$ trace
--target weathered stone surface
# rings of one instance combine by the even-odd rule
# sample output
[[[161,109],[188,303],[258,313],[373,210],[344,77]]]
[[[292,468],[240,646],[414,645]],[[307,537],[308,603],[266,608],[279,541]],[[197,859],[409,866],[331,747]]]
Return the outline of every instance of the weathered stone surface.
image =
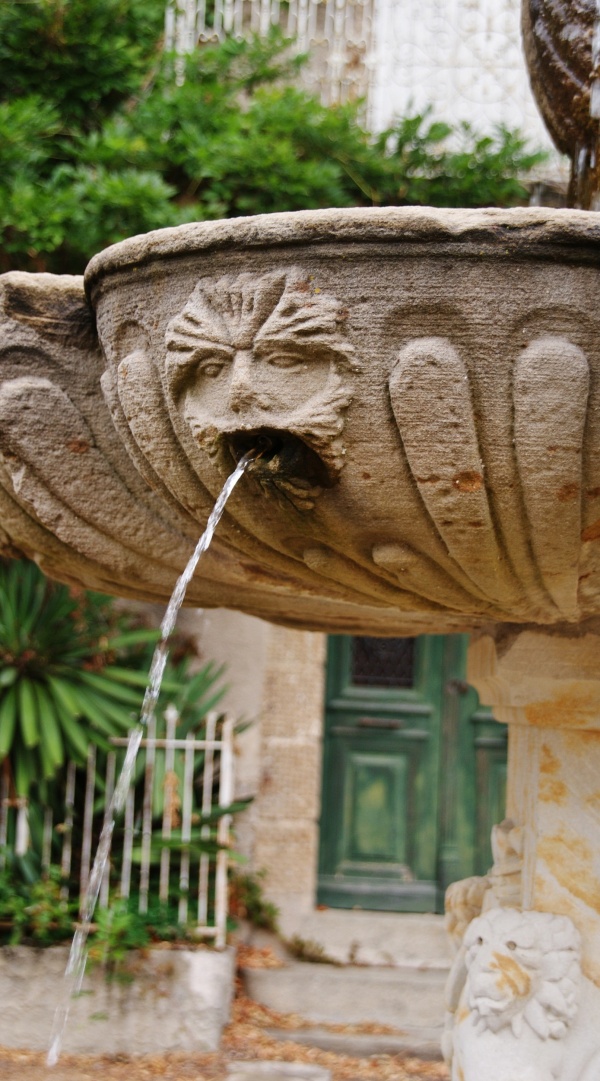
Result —
[[[218,1050],[222,1029],[229,1019],[235,969],[235,950],[151,950],[145,955],[133,953],[128,961],[131,982],[108,981],[101,970],[86,973],[82,994],[73,1000],[64,1037],[64,1051],[91,1054],[104,1052],[134,1054],[162,1052],[172,1049],[205,1052]],[[27,947],[5,947],[0,950],[0,991],[1,1041],[4,1046],[44,1051],[49,1047],[55,1010],[63,984],[69,948],[34,949]]]
[[[396,208],[287,214],[185,226],[131,239],[93,258],[86,277],[103,353],[94,342],[93,321],[76,279],[5,275],[0,334],[3,382],[0,391],[0,438],[4,548],[34,554],[52,575],[149,600],[167,596],[236,458],[253,444],[267,448],[233,493],[214,545],[198,568],[187,602],[235,608],[300,628],[380,634],[460,631],[499,622],[563,624],[593,616],[600,606],[600,399],[599,394],[600,216],[575,212],[528,210],[442,211]]]

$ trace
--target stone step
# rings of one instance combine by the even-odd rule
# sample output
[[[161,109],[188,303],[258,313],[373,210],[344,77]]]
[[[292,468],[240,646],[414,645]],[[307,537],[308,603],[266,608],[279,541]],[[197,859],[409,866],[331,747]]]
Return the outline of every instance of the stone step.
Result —
[[[362,1032],[343,1033],[316,1026],[293,1031],[281,1029],[266,1029],[267,1034],[280,1041],[293,1043],[358,1058],[377,1056],[403,1056],[435,1061],[442,1060],[441,1041],[443,1026],[439,1024],[433,1027],[418,1026],[414,1027],[408,1026],[401,1030],[385,1035]]]
[[[287,925],[283,919],[281,929],[282,938],[318,947],[327,958],[342,964],[393,966],[422,969],[429,968],[448,971],[453,960],[453,952],[445,929],[443,916],[432,914],[404,914],[332,909],[315,909]],[[272,938],[253,931],[250,941],[254,944],[276,946]]]
[[[296,1014],[316,1024],[383,1024],[399,1030],[406,1028],[437,1028],[442,1023],[444,1015],[444,987],[447,973],[444,969],[360,966],[353,965],[339,966],[294,961],[280,968],[243,970],[246,989],[250,997],[277,1011]]]

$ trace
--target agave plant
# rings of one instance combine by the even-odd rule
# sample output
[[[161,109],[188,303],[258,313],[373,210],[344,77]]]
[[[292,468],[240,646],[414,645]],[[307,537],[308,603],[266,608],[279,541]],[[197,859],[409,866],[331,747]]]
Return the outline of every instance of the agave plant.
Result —
[[[68,759],[84,763],[90,741],[106,748],[109,737],[126,733],[139,714],[146,677],[140,670],[139,647],[158,637],[147,630],[123,630],[115,616],[110,598],[73,589],[47,580],[35,564],[24,561],[0,562],[0,760],[17,797],[28,798],[35,784],[53,778]],[[125,667],[125,661],[137,647],[135,669]]]

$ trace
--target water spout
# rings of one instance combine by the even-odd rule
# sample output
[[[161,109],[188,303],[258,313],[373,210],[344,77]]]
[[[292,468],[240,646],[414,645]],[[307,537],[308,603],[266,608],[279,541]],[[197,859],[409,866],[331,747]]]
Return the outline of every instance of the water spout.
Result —
[[[124,807],[140,745],[146,728],[153,715],[158,699],[169,651],[169,642],[188,587],[201,557],[209,547],[230,495],[246,469],[267,448],[264,444],[250,448],[239,460],[235,469],[226,482],[209,517],[206,528],[175,587],[161,624],[161,636],[154,652],[139,722],[130,734],[123,766],[108,809],[86,891],[81,905],[79,925],[74,936],[65,973],[66,983],[62,999],[56,1009],[47,1061],[48,1068],[56,1065],[59,1059],[72,999],[80,991],[85,971],[86,959],[86,946],[96,905],[109,856],[116,818]]]

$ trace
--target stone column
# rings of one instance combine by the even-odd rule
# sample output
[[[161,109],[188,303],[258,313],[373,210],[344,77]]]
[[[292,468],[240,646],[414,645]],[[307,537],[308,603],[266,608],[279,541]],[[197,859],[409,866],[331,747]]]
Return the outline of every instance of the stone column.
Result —
[[[583,969],[600,987],[600,635],[574,629],[569,636],[539,629],[514,632],[499,627],[494,636],[484,635],[474,639],[469,652],[468,680],[475,686],[483,703],[492,707],[496,719],[509,725],[507,817],[523,828],[522,908],[569,915],[581,933],[584,953]]]
[[[469,925],[448,987],[452,1020],[444,1048],[451,1065],[453,1081],[473,1081],[484,1076],[490,1081],[596,1081],[600,1076],[600,643],[599,627],[562,630],[505,628],[475,637],[470,648],[468,678],[499,721],[509,724],[507,816],[519,836],[522,860],[520,905],[513,897],[512,907],[501,907],[492,887],[483,903],[483,914]]]

